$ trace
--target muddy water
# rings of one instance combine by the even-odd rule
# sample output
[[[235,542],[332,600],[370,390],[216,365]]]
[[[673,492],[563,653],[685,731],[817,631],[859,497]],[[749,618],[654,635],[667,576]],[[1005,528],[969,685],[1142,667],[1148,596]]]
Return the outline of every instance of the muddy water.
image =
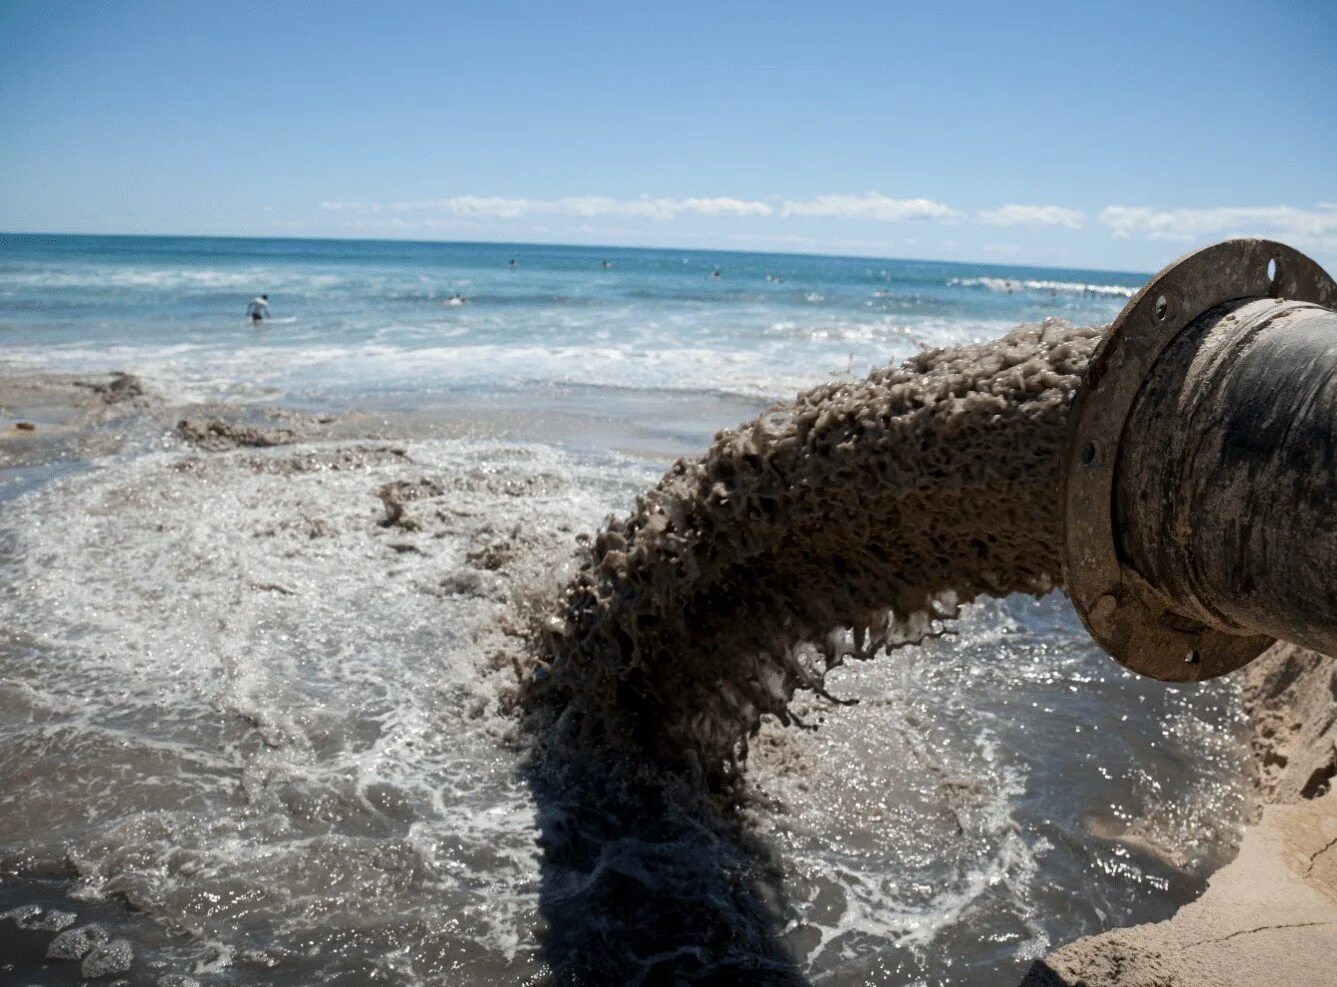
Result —
[[[926,374],[895,370],[812,394],[790,409],[828,464],[775,448],[764,435],[733,431],[697,467],[707,471],[742,436],[732,475],[715,480],[732,498],[697,514],[735,555],[736,589],[696,535],[680,554],[706,572],[684,599],[687,638],[756,647],[744,660],[725,647],[682,651],[673,682],[712,676],[734,703],[675,718],[688,704],[645,690],[617,697],[618,666],[591,674],[585,695],[556,660],[545,676],[525,666],[527,619],[562,617],[590,586],[606,627],[645,627],[636,598],[604,599],[592,565],[623,550],[627,577],[654,560],[655,503],[695,471],[650,457],[613,455],[547,434],[529,442],[460,440],[399,421],[359,438],[337,422],[287,436],[294,444],[213,451],[189,445],[174,423],[198,412],[166,408],[116,424],[120,452],[0,502],[0,863],[6,903],[36,900],[105,924],[136,947],[135,984],[184,971],[206,985],[527,982],[1009,983],[1045,947],[1115,923],[1160,917],[1199,888],[1214,849],[1230,842],[1239,789],[1228,684],[1181,691],[1129,679],[1092,647],[1061,596],[1029,597],[1051,582],[1053,545],[1042,517],[1054,491],[1034,481],[1036,501],[1010,505],[996,478],[1012,476],[990,429],[1044,435],[1056,428],[1090,335],[1050,326],[980,350],[918,358]],[[937,428],[976,452],[915,473],[904,457],[876,465],[837,437],[856,425],[822,415],[863,395],[885,405],[890,434]],[[831,552],[808,556],[767,522],[767,469],[748,470],[747,441],[818,486],[775,495],[786,524]],[[883,470],[907,514],[896,537],[924,575],[918,588],[873,527],[875,483],[862,470]],[[960,565],[967,529],[995,529],[1000,514],[1040,534],[973,549],[981,563]],[[5,928],[24,939],[23,983],[68,983],[77,968],[43,966],[39,934]],[[939,553],[913,511],[948,513],[947,499],[966,515]],[[928,640],[878,661],[831,663],[870,648],[875,634]],[[612,511],[628,548],[575,541]],[[701,421],[737,420],[731,409],[702,411],[677,450],[705,447]],[[970,410],[1018,394],[1034,422]],[[959,620],[935,624],[958,606],[947,597],[955,570],[969,573]],[[763,690],[752,682],[794,658],[801,670]],[[517,698],[528,698],[530,732],[516,730]],[[1047,440],[1030,448],[1043,475],[1052,456]],[[280,415],[264,426],[295,431]]]
[[[611,517],[590,541],[556,608],[535,620],[538,659],[523,694],[535,748],[530,778],[544,828],[549,958],[563,979],[592,982],[733,977],[793,983],[823,971],[839,980],[952,982],[953,951],[959,951],[963,983],[983,974],[979,947],[991,941],[1012,963],[1048,940],[1034,901],[1035,848],[1016,833],[1015,806],[1027,793],[1023,769],[1000,752],[999,733],[1018,735],[1057,713],[1049,702],[1008,702],[1007,691],[1026,695],[1030,676],[1052,681],[1054,657],[1038,657],[986,673],[999,696],[979,702],[1012,722],[977,726],[967,746],[991,771],[987,782],[955,742],[937,748],[938,718],[972,715],[952,702],[906,710],[933,690],[927,683],[878,679],[843,673],[846,663],[920,643],[919,655],[1009,654],[1011,642],[999,638],[1027,609],[1014,594],[1044,595],[1060,581],[1058,480],[1068,409],[1100,330],[1051,321],[982,345],[932,351],[854,382],[820,387],[718,436],[704,457],[680,460],[628,515]],[[818,769],[788,726],[828,729],[846,720]],[[811,857],[803,881],[787,881],[776,841]],[[958,860],[926,885],[928,847]],[[1011,596],[1010,610],[972,608],[964,629],[957,624],[970,601]],[[1092,817],[1088,823],[1106,835],[1124,833],[1128,821]],[[907,947],[915,943],[944,951],[927,961]],[[877,879],[849,860],[876,860]],[[1081,719],[1066,725],[1080,745]]]
[[[961,605],[983,595],[1048,592],[1060,578],[1059,460],[1070,402],[1100,331],[1053,322],[1018,330],[990,344],[929,352],[856,382],[818,387],[738,428],[722,432],[700,460],[680,460],[628,517],[609,519],[563,597],[561,614],[545,628],[553,656],[537,677],[532,703],[561,709],[565,727],[613,744],[632,742],[659,758],[681,758],[717,790],[726,782],[766,713],[789,723],[792,694],[801,688],[827,695],[822,683],[830,667],[939,633]]]

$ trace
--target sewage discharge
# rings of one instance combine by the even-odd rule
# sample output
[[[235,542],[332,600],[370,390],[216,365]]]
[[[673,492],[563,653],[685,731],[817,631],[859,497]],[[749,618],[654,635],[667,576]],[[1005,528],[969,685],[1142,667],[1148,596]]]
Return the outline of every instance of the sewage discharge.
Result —
[[[300,435],[223,423],[179,427],[223,456],[140,460],[115,484],[52,486],[62,538],[27,539],[6,614],[51,610],[62,624],[96,611],[129,571],[147,570],[164,554],[139,528],[190,532],[199,582],[168,596],[154,580],[128,600],[113,647],[13,637],[11,652],[46,678],[75,667],[73,713],[28,715],[27,694],[5,699],[32,724],[10,746],[16,803],[54,817],[33,860],[57,860],[74,833],[71,861],[103,891],[146,903],[145,926],[181,915],[194,949],[217,927],[244,947],[235,975],[361,983],[380,977],[420,983],[464,969],[483,980],[521,971],[549,983],[936,981],[1054,944],[1046,917],[1069,903],[1072,884],[1049,880],[1096,862],[1074,817],[1053,832],[1073,836],[1048,872],[1023,843],[1042,842],[1049,789],[1073,774],[1014,772],[1014,741],[980,737],[975,727],[1069,724],[1091,709],[1093,691],[1041,724],[1035,703],[1009,702],[1042,676],[1053,637],[995,646],[996,623],[959,652],[971,659],[884,717],[874,676],[829,676],[840,665],[950,634],[963,605],[980,598],[1064,590],[1096,642],[1131,670],[1172,682],[1227,674],[1278,638],[1337,651],[1337,285],[1304,256],[1269,241],[1232,241],[1192,254],[1154,277],[1108,328],[1047,320],[1001,339],[924,353],[861,380],[834,380],[721,434],[700,458],[679,460],[631,509],[585,540],[555,595],[511,593],[585,520],[608,460],[580,462],[530,448],[307,446],[284,456],[234,451]],[[25,886],[7,884],[14,932],[69,965],[61,979],[148,965],[114,929],[101,945],[73,911],[13,899]],[[815,727],[845,689],[872,699],[816,758],[788,757],[796,730],[755,737],[764,721]],[[1097,759],[1133,774],[1145,748],[1064,732],[1062,768]],[[944,724],[925,724],[934,702],[953,706],[979,743],[916,746]],[[215,632],[193,586],[217,587],[219,601],[236,601]],[[528,753],[499,749],[518,698]],[[1227,790],[1210,785],[1184,799],[1197,821]],[[1029,791],[1031,808],[1012,816],[1013,794],[969,804],[987,788]],[[225,494],[219,519],[195,529],[191,517]],[[1113,692],[1122,680],[1057,677]],[[1008,763],[972,770],[1012,742]],[[1107,896],[1080,903],[1103,924]],[[102,913],[116,927],[130,926],[119,904]],[[985,691],[1006,699],[972,718]],[[370,569],[330,562],[365,553]],[[464,557],[442,582],[440,559]]]
[[[655,967],[763,971],[774,981],[802,981],[774,939],[776,886],[756,877],[775,862],[710,807],[741,801],[748,745],[766,715],[804,726],[790,703],[804,689],[840,704],[824,683],[831,668],[946,633],[962,605],[978,598],[1065,589],[1097,643],[1130,669],[1168,681],[1197,681],[1238,669],[1278,638],[1330,649],[1337,639],[1337,340],[1337,285],[1313,262],[1279,243],[1236,239],[1187,256],[1155,276],[1107,329],[1049,320],[983,344],[930,351],[856,382],[826,383],[719,435],[703,457],[678,461],[626,517],[613,517],[585,544],[578,569],[536,629],[538,659],[522,691],[537,764],[530,779],[547,825],[542,843],[561,890],[542,908],[555,929],[554,968],[566,976],[650,976]]]
[[[1050,320],[980,345],[933,350],[856,382],[824,384],[718,435],[704,457],[679,461],[625,518],[610,518],[592,542],[545,630],[547,659],[532,679],[530,707],[558,712],[561,733],[613,749],[634,749],[687,770],[717,793],[731,787],[764,714],[790,724],[794,692],[807,689],[833,700],[823,683],[832,667],[944,633],[961,605],[979,597],[1045,593],[1069,578],[1079,612],[1099,643],[1131,668],[1171,681],[1200,680],[1235,669],[1280,637],[1317,647],[1337,645],[1332,507],[1337,473],[1332,411],[1337,407],[1337,319],[1333,281],[1310,260],[1278,243],[1239,239],[1204,249],[1168,267],[1134,298],[1107,331]],[[1086,388],[1074,423],[1074,398]]]
[[[789,703],[798,689],[825,694],[824,675],[840,663],[942,633],[960,605],[983,595],[1048,592],[1060,581],[1062,536],[1058,474],[1071,404],[1101,331],[1053,320],[981,345],[930,351],[858,382],[825,384],[734,429],[722,431],[704,457],[679,461],[626,518],[611,518],[587,547],[582,566],[561,597],[561,611],[546,627],[550,661],[535,675],[530,704],[561,716],[561,732],[610,749],[631,748],[689,771],[720,792],[735,782],[751,736],[766,713],[790,723]]]
[[[537,630],[539,658],[522,697],[534,748],[529,780],[540,822],[544,877],[545,956],[559,983],[749,982],[806,983],[782,941],[784,868],[736,811],[750,801],[743,774],[749,741],[766,714],[796,724],[790,703],[799,689],[827,696],[825,673],[842,662],[943,633],[961,604],[982,594],[1045,593],[1060,576],[1059,463],[1072,398],[1101,331],[1055,321],[1018,330],[989,344],[929,352],[857,382],[823,385],[719,435],[703,457],[677,462],[626,518],[611,517],[585,547],[579,568]]]

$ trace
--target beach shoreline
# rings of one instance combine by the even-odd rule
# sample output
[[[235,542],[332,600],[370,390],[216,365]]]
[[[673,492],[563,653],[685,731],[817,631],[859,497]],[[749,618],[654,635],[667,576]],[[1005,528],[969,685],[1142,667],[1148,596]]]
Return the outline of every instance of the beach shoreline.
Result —
[[[1331,958],[1337,954],[1337,796],[1331,781],[1337,774],[1337,660],[1291,645],[1279,644],[1237,673],[1242,680],[1241,703],[1248,716],[1251,756],[1248,776],[1251,794],[1250,821],[1237,856],[1211,875],[1205,894],[1162,923],[1121,928],[1070,943],[1034,965],[1021,987],[1140,987],[1153,984],[1174,987],[1221,987],[1271,982],[1318,987],[1332,975]]]
[[[216,483],[221,470],[292,472],[294,479],[333,470],[357,471],[400,462],[418,446],[456,442],[561,444],[620,447],[657,471],[719,423],[722,415],[752,414],[745,405],[683,396],[673,412],[676,422],[642,424],[638,412],[580,404],[539,412],[513,407],[505,414],[494,414],[506,401],[481,409],[467,401],[420,410],[383,408],[374,411],[258,404],[232,406],[221,403],[177,405],[158,397],[153,382],[114,374],[58,375],[11,374],[0,378],[0,427],[8,429],[0,440],[0,500],[32,490],[50,478],[90,467],[115,471],[130,469],[147,456],[175,471],[197,471],[204,482]],[[217,945],[203,946],[197,930],[160,926],[157,920],[131,910],[107,913],[121,935],[145,949],[139,963],[172,964],[196,972],[232,962],[239,971],[269,963],[263,956],[223,955]],[[428,490],[426,501],[404,501],[406,522],[390,517],[391,502],[370,501],[371,523],[391,522],[377,537],[392,548],[389,557],[411,560],[430,550],[443,516],[464,506],[444,499],[437,508]],[[514,535],[500,532],[477,544],[478,559],[467,580],[452,582],[450,592],[505,600],[490,572],[503,576],[519,548]],[[1106,845],[1127,845],[1144,868],[1161,868],[1177,901],[1195,895],[1196,881],[1179,877],[1165,834],[1133,838],[1113,833]],[[47,880],[19,880],[6,876],[8,891],[49,908],[75,911],[79,902]],[[794,737],[765,737],[757,763],[783,765],[776,791],[786,791],[795,760]],[[257,578],[252,585],[281,600],[290,588],[279,579]],[[436,478],[450,486],[451,474],[415,467],[397,475]],[[959,794],[949,794],[953,812],[970,819],[972,796],[958,805]],[[10,429],[13,420],[32,420],[38,427],[30,432]],[[91,894],[76,881],[67,890]],[[800,943],[805,932],[799,927],[791,933]],[[325,535],[313,521],[312,538]],[[125,396],[108,402],[109,392]],[[953,781],[943,791],[958,792]]]

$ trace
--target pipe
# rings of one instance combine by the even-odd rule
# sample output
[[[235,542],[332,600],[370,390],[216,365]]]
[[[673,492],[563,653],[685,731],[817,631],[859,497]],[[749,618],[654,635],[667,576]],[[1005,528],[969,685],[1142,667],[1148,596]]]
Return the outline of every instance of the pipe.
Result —
[[[1278,639],[1337,654],[1337,284],[1310,259],[1269,240],[1236,240],[1206,248],[1168,266],[1124,308],[1093,357],[1077,399],[1064,467],[1065,580],[1077,610],[1099,644],[1126,667],[1168,681],[1198,681],[1240,668]]]
[[[1308,303],[1266,299],[1232,303],[1201,316],[1177,337],[1153,367],[1128,420],[1116,470],[1114,511],[1120,549],[1130,563],[1174,610],[1233,634],[1261,634],[1337,655],[1337,312]]]

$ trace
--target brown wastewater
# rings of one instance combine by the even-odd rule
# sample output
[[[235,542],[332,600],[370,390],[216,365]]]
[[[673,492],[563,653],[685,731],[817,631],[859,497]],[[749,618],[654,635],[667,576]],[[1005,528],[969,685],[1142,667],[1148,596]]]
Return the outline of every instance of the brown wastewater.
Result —
[[[700,460],[679,460],[629,517],[609,519],[561,599],[561,613],[545,627],[550,658],[535,677],[531,703],[559,709],[574,729],[602,744],[633,744],[659,758],[682,759],[717,791],[731,779],[765,713],[788,723],[795,690],[823,693],[828,669],[940,633],[962,605],[979,597],[1046,593],[1060,581],[1059,465],[1069,406],[1101,331],[1052,321],[979,346],[934,350],[859,381],[821,386],[720,435]]]
[[[555,441],[453,435],[427,414],[401,422],[250,409],[176,407],[160,397],[125,403],[115,433],[146,448],[0,502],[0,747],[0,913],[37,907],[100,923],[135,947],[134,985],[185,972],[203,985],[742,983],[985,985],[1012,982],[1051,947],[1110,925],[1164,917],[1197,892],[1241,814],[1235,711],[1227,683],[1189,691],[1135,678],[1097,651],[1059,588],[1058,464],[1072,399],[1100,331],[1051,320],[985,344],[925,352],[859,380],[839,379],[775,407],[709,404],[671,450],[709,449],[680,461]],[[0,923],[0,968],[11,945],[26,950],[21,983],[78,983],[79,963],[46,958],[51,934],[22,912]],[[757,416],[709,441],[714,423]]]
[[[980,345],[931,350],[859,381],[824,384],[719,435],[704,456],[680,459],[626,516],[611,516],[584,549],[555,606],[539,609],[534,620],[534,662],[521,696],[534,749],[531,783],[540,806],[547,862],[587,878],[547,902],[555,969],[566,980],[712,981],[729,975],[762,983],[802,980],[785,945],[769,934],[786,906],[776,876],[784,865],[745,825],[750,803],[767,798],[749,787],[745,765],[765,720],[803,729],[856,701],[828,690],[828,675],[839,666],[952,634],[964,605],[984,597],[1046,594],[1061,582],[1059,468],[1071,403],[1102,330],[1049,320]]]

